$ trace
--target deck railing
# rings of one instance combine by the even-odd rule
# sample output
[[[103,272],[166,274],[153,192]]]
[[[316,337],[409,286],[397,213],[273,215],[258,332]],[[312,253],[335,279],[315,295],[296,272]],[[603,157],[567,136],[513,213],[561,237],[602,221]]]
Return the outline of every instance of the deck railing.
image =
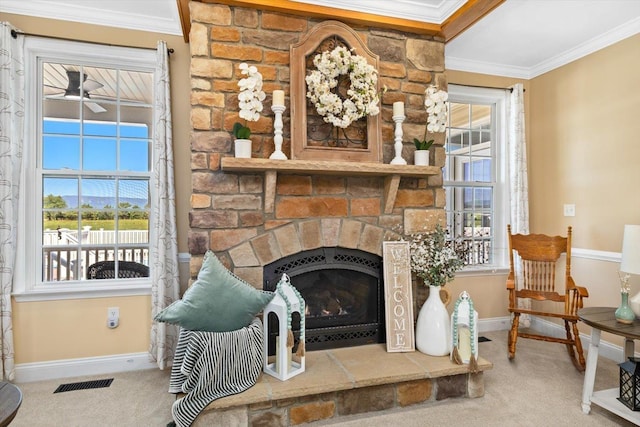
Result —
[[[461,240],[466,250],[467,255],[466,264],[469,265],[478,265],[489,264],[493,262],[492,257],[492,244],[493,240],[490,227],[463,227],[463,236],[457,236],[456,240]]]
[[[77,230],[48,230],[43,233],[43,281],[86,280],[88,268],[96,262],[116,259],[135,262],[149,266],[149,259],[148,230],[127,230],[118,232],[118,244],[115,248],[116,236],[115,231],[95,230],[82,230],[79,242]]]

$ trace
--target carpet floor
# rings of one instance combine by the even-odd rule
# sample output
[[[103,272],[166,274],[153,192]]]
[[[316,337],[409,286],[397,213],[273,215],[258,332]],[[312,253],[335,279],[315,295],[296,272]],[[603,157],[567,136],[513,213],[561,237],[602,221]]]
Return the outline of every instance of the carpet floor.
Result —
[[[466,427],[479,426],[630,426],[634,425],[594,405],[589,415],[582,414],[580,405],[584,375],[576,371],[568,358],[565,347],[561,344],[519,339],[516,357],[512,362],[507,359],[506,331],[495,331],[481,334],[491,340],[479,344],[480,355],[494,364],[494,368],[485,372],[485,396],[477,399],[449,399],[428,404],[312,423],[311,426],[376,427],[395,425],[410,427],[462,425]],[[60,426],[69,427],[99,426],[163,427],[171,420],[170,408],[176,396],[168,393],[169,371],[148,370],[115,374],[18,384],[23,392],[23,404],[10,427],[37,427]],[[595,384],[595,391],[618,386],[618,366],[614,361],[600,357]],[[109,387],[76,390],[54,394],[60,384],[114,378]]]

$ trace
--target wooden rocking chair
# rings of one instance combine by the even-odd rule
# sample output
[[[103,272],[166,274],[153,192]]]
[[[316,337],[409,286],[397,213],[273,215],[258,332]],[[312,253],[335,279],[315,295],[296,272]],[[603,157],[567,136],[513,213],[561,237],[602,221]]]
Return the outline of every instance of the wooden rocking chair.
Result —
[[[585,371],[585,359],[577,325],[578,318],[577,311],[583,307],[583,298],[589,297],[587,289],[576,285],[571,275],[571,237],[572,229],[568,226],[567,237],[534,234],[524,235],[511,233],[511,226],[508,224],[510,270],[506,285],[509,293],[509,312],[514,314],[508,338],[508,356],[510,360],[515,357],[517,337],[520,337],[565,344],[572,362],[579,371]],[[563,320],[567,338],[561,338],[519,331],[520,314],[549,317]],[[566,253],[566,266],[564,276],[564,293],[556,291],[556,272],[557,262],[562,253]],[[535,301],[549,301],[563,304],[554,311],[553,304],[544,303],[544,308],[549,310],[538,310],[518,306],[518,299],[529,299]]]

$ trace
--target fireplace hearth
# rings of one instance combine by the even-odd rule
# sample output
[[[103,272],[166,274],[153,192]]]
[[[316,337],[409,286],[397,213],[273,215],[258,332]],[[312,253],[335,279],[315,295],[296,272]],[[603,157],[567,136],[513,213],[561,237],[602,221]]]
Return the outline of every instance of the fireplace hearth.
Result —
[[[264,289],[273,291],[284,272],[290,277],[291,282],[301,294],[306,301],[305,324],[305,345],[307,350],[315,350],[353,346],[385,342],[384,319],[384,306],[381,258],[377,255],[358,250],[336,247],[325,247],[291,255],[264,266]],[[299,328],[299,323],[294,320],[293,329]],[[275,337],[269,337],[269,341],[274,341]]]

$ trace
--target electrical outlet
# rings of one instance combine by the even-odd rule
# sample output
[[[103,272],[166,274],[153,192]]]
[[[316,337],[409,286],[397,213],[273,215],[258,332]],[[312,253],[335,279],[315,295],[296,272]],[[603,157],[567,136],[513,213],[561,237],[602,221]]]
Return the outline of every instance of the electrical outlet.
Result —
[[[117,327],[119,324],[119,307],[110,307],[108,308],[107,319],[107,326],[112,329]]]
[[[564,216],[567,217],[574,217],[575,215],[575,204],[564,204]]]

